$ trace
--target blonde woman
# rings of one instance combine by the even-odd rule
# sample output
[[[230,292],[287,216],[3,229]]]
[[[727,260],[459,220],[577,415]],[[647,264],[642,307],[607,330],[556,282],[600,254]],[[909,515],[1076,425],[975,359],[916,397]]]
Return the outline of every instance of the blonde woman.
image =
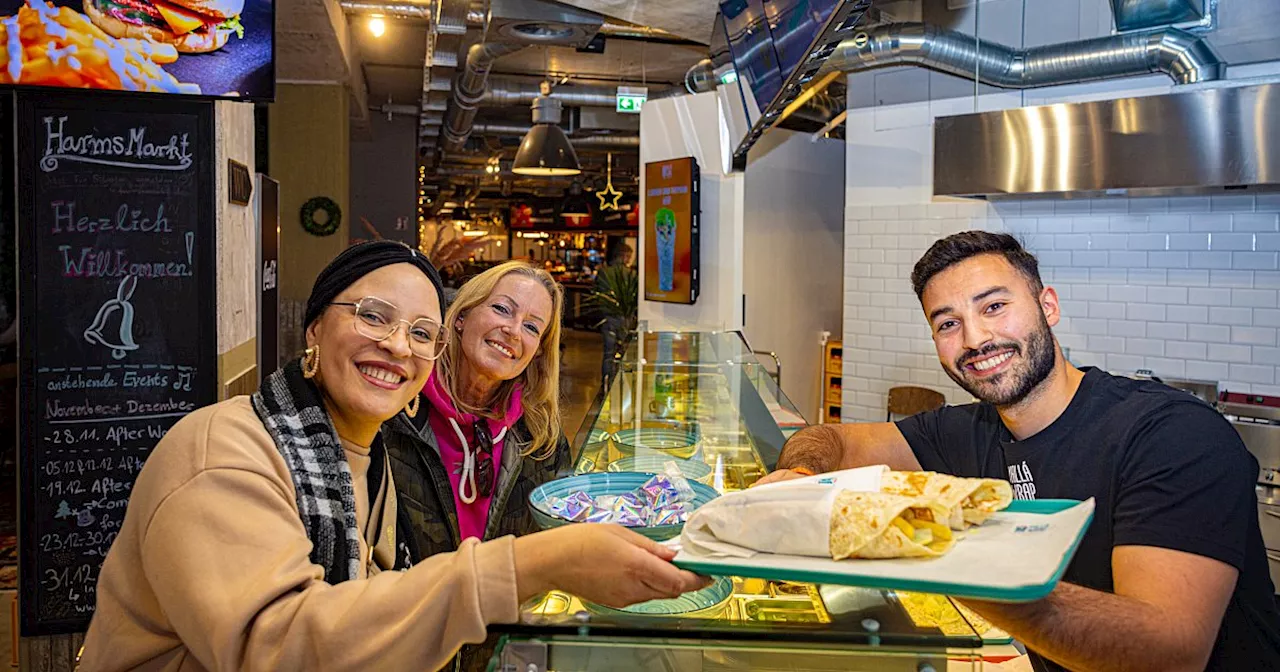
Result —
[[[570,449],[562,431],[558,404],[562,290],[546,271],[519,260],[499,265],[471,279],[460,288],[444,319],[451,338],[423,392],[417,417],[402,414],[389,424],[388,448],[402,507],[410,522],[410,543],[416,560],[455,550],[466,539],[490,540],[507,535],[524,535],[537,530],[529,510],[528,495],[535,487],[569,470]]]
[[[556,587],[607,604],[633,603],[695,589],[705,581],[668,564],[673,553],[616,525],[576,525],[522,537],[463,542],[453,551],[412,563],[393,479],[387,477],[384,424],[403,410],[418,417],[420,393],[450,337],[441,320],[443,298],[438,274],[420,253],[396,242],[380,241],[357,245],[342,253],[318,276],[306,309],[306,355],[267,377],[257,394],[217,403],[182,418],[160,441],[135,482],[122,530],[105,559],[98,581],[96,611],[84,643],[81,671],[326,670],[436,669],[448,662],[463,643],[483,641],[487,624],[515,622],[521,601]]]

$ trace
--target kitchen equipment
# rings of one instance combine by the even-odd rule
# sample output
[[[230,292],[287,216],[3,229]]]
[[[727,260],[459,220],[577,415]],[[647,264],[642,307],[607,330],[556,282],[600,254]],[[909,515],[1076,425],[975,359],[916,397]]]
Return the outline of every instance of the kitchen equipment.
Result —
[[[1182,390],[1193,395],[1212,406],[1217,406],[1219,398],[1219,382],[1190,379],[1183,379],[1158,376],[1148,369],[1139,369],[1132,377],[1136,379],[1147,379],[1156,381],[1173,388]]]
[[[1257,489],[1259,522],[1267,555],[1273,586],[1280,586],[1280,398],[1257,395],[1245,395],[1227,394],[1226,398],[1234,400],[1221,403],[1219,408],[1236,429],[1246,447],[1260,463]]]
[[[1245,403],[1231,401],[1223,402],[1219,405],[1220,409],[1236,429],[1245,445],[1258,461],[1260,469],[1258,483],[1267,486],[1280,486],[1280,398],[1257,395],[1248,395],[1249,402]]]

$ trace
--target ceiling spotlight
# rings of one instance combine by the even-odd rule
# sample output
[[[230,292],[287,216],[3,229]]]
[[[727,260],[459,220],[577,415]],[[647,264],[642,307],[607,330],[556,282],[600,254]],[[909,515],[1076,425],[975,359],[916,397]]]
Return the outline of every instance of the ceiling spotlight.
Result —
[[[374,36],[379,38],[384,35],[386,28],[385,20],[380,16],[376,16],[371,18],[368,24],[369,30]]]

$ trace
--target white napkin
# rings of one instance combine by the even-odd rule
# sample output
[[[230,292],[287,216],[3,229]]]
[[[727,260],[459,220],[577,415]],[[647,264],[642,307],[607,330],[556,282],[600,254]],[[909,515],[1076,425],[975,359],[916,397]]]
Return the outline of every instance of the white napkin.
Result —
[[[885,464],[829,473],[756,487],[722,496],[701,507],[686,522],[679,542],[683,548],[702,556],[748,558],[762,552],[824,557],[829,557],[830,514],[835,496],[840,490],[879,492],[882,477],[889,469]]]

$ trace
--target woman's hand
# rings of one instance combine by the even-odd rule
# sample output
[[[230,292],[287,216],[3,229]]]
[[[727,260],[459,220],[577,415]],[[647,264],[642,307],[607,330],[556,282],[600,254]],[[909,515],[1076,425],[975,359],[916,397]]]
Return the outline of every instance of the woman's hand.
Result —
[[[654,599],[669,598],[708,586],[710,579],[677,568],[670,563],[676,552],[649,539],[617,525],[590,523],[581,523],[548,530],[516,539],[517,588],[520,601],[552,589],[562,590],[589,601],[612,607],[622,607]]]

